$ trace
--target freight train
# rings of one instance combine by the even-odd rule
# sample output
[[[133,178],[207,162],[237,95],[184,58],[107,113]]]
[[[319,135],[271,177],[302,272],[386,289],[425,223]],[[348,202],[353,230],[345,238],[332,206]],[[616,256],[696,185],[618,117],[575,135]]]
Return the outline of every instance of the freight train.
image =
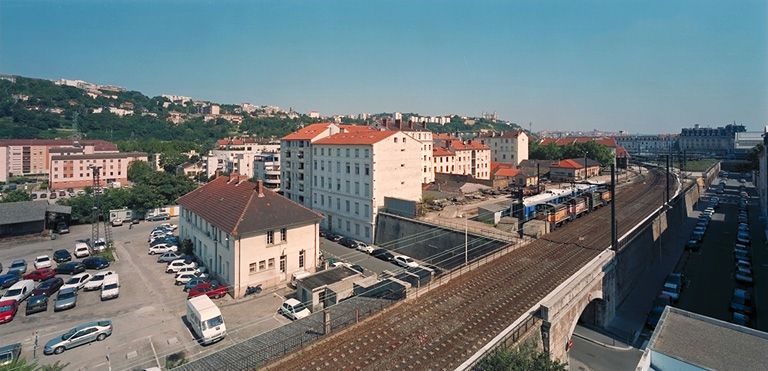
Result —
[[[608,204],[612,201],[612,195],[610,190],[599,189],[585,192],[579,195],[565,199],[560,203],[546,203],[537,205],[536,219],[545,220],[555,227],[560,226],[566,222],[571,221],[596,209]]]

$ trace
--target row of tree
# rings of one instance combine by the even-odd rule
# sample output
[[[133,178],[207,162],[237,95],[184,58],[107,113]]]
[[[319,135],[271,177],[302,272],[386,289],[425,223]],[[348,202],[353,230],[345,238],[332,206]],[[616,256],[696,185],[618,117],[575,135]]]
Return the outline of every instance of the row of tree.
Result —
[[[611,149],[606,146],[593,141],[560,146],[553,143],[542,145],[537,142],[532,140],[529,147],[529,158],[539,160],[558,160],[572,158],[582,158],[587,157],[590,159],[598,161],[603,166],[607,166],[614,162],[614,155]]]

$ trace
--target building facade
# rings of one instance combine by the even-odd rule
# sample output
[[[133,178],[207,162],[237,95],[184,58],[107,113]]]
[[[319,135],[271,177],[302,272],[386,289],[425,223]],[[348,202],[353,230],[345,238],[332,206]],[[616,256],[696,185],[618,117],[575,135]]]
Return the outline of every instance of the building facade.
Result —
[[[491,161],[501,163],[509,163],[515,166],[519,166],[520,162],[528,159],[529,145],[529,139],[527,134],[521,130],[511,132],[499,132],[482,133],[477,139],[480,143],[489,147],[491,151]]]
[[[678,141],[679,135],[675,134],[658,134],[654,135],[635,135],[615,136],[615,142],[631,154],[643,154],[666,153],[670,151],[677,152],[678,150]]]
[[[736,133],[746,132],[746,128],[742,125],[730,124],[724,127],[710,128],[696,125],[692,128],[683,128],[679,138],[679,144],[680,150],[688,152],[711,154],[724,155],[732,152],[734,147],[734,141]]]
[[[477,179],[488,180],[491,178],[490,163],[491,165],[491,152],[489,147],[477,141],[462,141],[453,137],[437,136],[433,150],[433,168],[436,173],[445,173],[459,175],[468,175]]]
[[[372,243],[375,235],[375,224],[378,211],[384,204],[384,196],[415,201],[421,200],[422,165],[420,161],[413,161],[422,151],[422,143],[401,131],[357,131],[359,132],[338,133],[312,143],[311,149],[312,161],[306,165],[311,169],[311,179],[307,179],[305,189],[311,192],[312,208],[325,214],[322,227],[333,233],[338,233],[368,243]]]
[[[245,176],[233,175],[229,176],[219,176],[207,184],[179,198],[180,212],[180,239],[191,241],[194,253],[208,267],[210,272],[224,284],[229,286],[233,297],[238,298],[243,296],[249,286],[261,285],[265,288],[279,286],[290,282],[293,272],[315,272],[319,261],[319,224],[322,216],[267,189],[262,182],[252,183]]]
[[[15,139],[9,140],[0,140],[0,182],[6,182],[9,178],[17,176],[48,176],[50,169],[50,156],[65,153],[71,154],[78,153],[84,154],[105,153],[118,153],[118,147],[112,143],[100,140],[83,140],[79,141],[71,140]]]
[[[93,167],[101,167],[100,180],[102,186],[114,184],[124,185],[128,183],[128,168],[131,162],[138,161],[148,162],[148,157],[146,153],[138,152],[124,153],[62,154],[51,156],[51,169],[48,177],[50,190],[79,189],[93,185]]]
[[[216,148],[210,151],[203,159],[206,175],[209,177],[221,172],[230,173],[236,173],[250,177],[254,177],[255,173],[254,166],[254,162],[259,155],[266,152],[272,153],[279,150],[279,144],[269,144],[257,143],[254,138],[226,138],[217,141]]]
[[[406,123],[401,120],[391,120],[385,119],[381,122],[378,122],[373,125],[374,128],[381,130],[401,131],[421,144],[421,153],[420,157],[422,164],[422,184],[428,184],[434,182],[435,179],[433,165],[434,167],[433,152],[433,133],[427,130],[424,125],[418,122],[410,120]]]
[[[264,153],[256,158],[254,165],[255,173],[255,178],[263,181],[264,186],[276,192],[280,190],[280,173],[281,175],[279,152],[274,153]]]
[[[591,177],[598,176],[600,173],[600,163],[591,159],[587,159],[587,166],[585,167],[584,159],[565,159],[551,165],[549,175],[551,180],[556,181],[579,181],[586,180]]]

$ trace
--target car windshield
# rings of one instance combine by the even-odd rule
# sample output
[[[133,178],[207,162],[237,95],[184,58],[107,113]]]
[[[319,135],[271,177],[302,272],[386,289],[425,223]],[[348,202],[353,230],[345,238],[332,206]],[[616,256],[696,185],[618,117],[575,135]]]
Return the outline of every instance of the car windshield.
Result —
[[[61,339],[64,340],[66,340],[73,336],[76,332],[76,329],[71,329],[71,330],[62,335]]]
[[[9,304],[9,305],[0,306],[0,312],[6,312],[11,310],[12,309],[12,305]]]
[[[20,289],[11,289],[13,290],[9,290],[2,296],[9,297],[16,296],[21,294],[22,290]]]
[[[48,258],[50,257],[45,256],[47,257],[42,257],[37,259],[38,262],[43,262],[51,260]]]
[[[58,295],[58,299],[67,299],[75,297],[75,292],[73,291],[61,291]]]
[[[73,277],[75,278],[71,278],[68,282],[67,280],[67,284],[76,284],[80,282],[81,278],[82,277]]]
[[[204,321],[204,329],[208,329],[213,328],[219,326],[224,323],[223,322],[223,318],[221,316],[217,316],[208,320]]]
[[[105,285],[103,289],[108,290],[113,289],[117,289],[118,287],[119,286],[115,283],[113,283],[111,284]]]
[[[91,280],[92,282],[95,281],[100,281],[104,280],[105,276],[103,275],[98,275],[94,276]]]
[[[24,266],[26,264],[22,261],[15,261],[17,262],[12,262],[11,267],[11,268]]]

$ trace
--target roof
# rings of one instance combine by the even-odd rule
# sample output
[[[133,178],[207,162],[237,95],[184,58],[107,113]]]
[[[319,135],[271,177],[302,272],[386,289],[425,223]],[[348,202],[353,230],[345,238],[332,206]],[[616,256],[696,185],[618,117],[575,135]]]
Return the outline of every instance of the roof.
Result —
[[[563,137],[561,138],[544,138],[540,140],[540,144],[543,145],[554,144],[559,146],[570,145],[580,143],[585,143],[593,141],[611,148],[615,148],[618,146],[614,137]]]
[[[311,140],[327,129],[331,123],[318,123],[314,124],[311,124],[300,129],[283,137],[282,140]]]
[[[50,153],[62,153],[83,152],[83,148],[79,147],[52,147],[48,149],[49,154]]]
[[[524,130],[517,130],[515,131],[490,132],[484,132],[479,134],[478,138],[517,138],[520,134],[524,134]]]
[[[729,323],[669,306],[667,306],[649,343],[649,347],[652,351],[664,354],[684,362],[698,366],[704,369],[723,370],[764,370],[768,348],[768,333]],[[653,365],[653,353],[650,361]]]
[[[53,212],[67,214],[71,213],[71,207],[54,204],[50,204],[45,200],[38,200],[36,201],[27,201],[0,203],[0,225],[31,222],[45,220],[46,216],[46,212]]]
[[[325,270],[307,277],[297,280],[297,286],[299,285],[310,290],[335,283],[341,281],[346,278],[357,275],[361,273],[342,265],[337,267]]]
[[[450,134],[446,133],[434,133],[433,136],[433,140],[458,140],[458,138]]]
[[[500,168],[494,175],[494,176],[501,177],[514,177],[520,174],[520,170],[513,168]]]
[[[583,159],[564,159],[551,165],[550,168],[562,168],[577,169],[581,169],[585,167]],[[600,163],[596,161],[591,159],[587,159],[588,167],[599,167]]]
[[[313,143],[315,145],[371,145],[379,142],[397,133],[397,131],[354,131],[354,132],[334,134],[326,138],[321,139]]]
[[[69,139],[6,139],[4,140],[0,140],[0,146],[73,146],[77,143],[82,146],[94,146],[95,151],[117,151],[118,149],[115,144],[102,140],[81,140],[77,141]]]
[[[629,157],[629,155],[625,148],[622,146],[617,146],[616,149],[616,157]]]
[[[475,141],[471,141],[463,142],[457,139],[452,139],[448,144],[450,149],[455,151],[460,150],[490,150],[490,147]]]
[[[340,128],[346,132],[361,132],[374,131],[374,129],[368,126],[364,125],[338,125]]]
[[[218,176],[212,181],[182,196],[178,200],[179,205],[196,214],[215,226],[232,235],[240,235],[278,228],[311,224],[319,222],[323,217],[319,214],[296,203],[264,187],[250,181],[244,176],[233,175],[231,176]]]
[[[451,151],[446,148],[442,147],[433,147],[433,157],[448,156],[454,156],[455,154]]]
[[[126,152],[122,153],[103,153],[83,154],[61,155],[57,155],[51,156],[51,160],[67,160],[100,159],[118,159],[138,157],[148,157],[147,153],[141,152]]]

